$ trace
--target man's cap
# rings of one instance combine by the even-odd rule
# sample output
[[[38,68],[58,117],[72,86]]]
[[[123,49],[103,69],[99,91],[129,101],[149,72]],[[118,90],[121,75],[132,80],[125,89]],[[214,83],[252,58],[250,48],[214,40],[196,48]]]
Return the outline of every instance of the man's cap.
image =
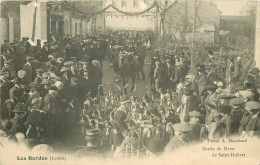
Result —
[[[242,96],[246,102],[250,97],[254,96],[254,93],[250,91],[246,90],[244,90],[242,91],[236,92],[235,95],[237,97],[241,97]]]
[[[7,99],[7,101],[6,99],[4,104],[12,104],[13,106],[13,101],[11,99]]]
[[[72,76],[71,81],[76,82],[80,81],[75,77],[73,77]]]
[[[232,99],[231,99],[229,104],[232,106],[236,106],[241,105],[244,103],[244,99],[242,98],[234,98]]]
[[[216,85],[219,87],[222,87],[224,85],[223,82],[220,81],[219,83],[218,81]]]
[[[192,111],[190,112],[189,113],[190,118],[191,117],[196,117],[198,118],[204,115],[201,115],[201,113],[197,111]]]
[[[56,62],[61,63],[65,60],[61,57],[60,57],[56,59]]]
[[[234,97],[232,94],[226,93],[221,93],[216,97],[219,99],[230,99]]]
[[[70,57],[70,61],[71,59],[72,61],[78,59],[75,57]]]
[[[43,72],[45,71],[41,68],[37,69],[36,68],[36,72]]]
[[[49,59],[53,59],[55,57],[52,55],[48,55],[48,56]]]
[[[36,83],[32,82],[30,82],[29,85],[29,87],[36,87],[38,85]]]
[[[92,63],[92,65],[99,65],[99,61],[95,60],[93,60]]]
[[[27,56],[26,58],[27,62],[29,60],[31,60],[35,59],[31,56]]]
[[[74,65],[74,62],[72,61],[66,61],[64,64],[64,66],[69,66]]]
[[[61,72],[67,71],[71,70],[67,67],[62,67],[61,70]]]
[[[173,125],[173,129],[178,132],[189,132],[193,129],[192,128],[189,124],[185,123],[178,123]]]
[[[205,90],[210,91],[215,91],[217,88],[217,86],[212,84],[208,85],[207,85],[205,89]]]
[[[249,111],[254,110],[260,110],[260,103],[259,103],[255,101],[250,101],[246,102],[246,104],[245,109]]]

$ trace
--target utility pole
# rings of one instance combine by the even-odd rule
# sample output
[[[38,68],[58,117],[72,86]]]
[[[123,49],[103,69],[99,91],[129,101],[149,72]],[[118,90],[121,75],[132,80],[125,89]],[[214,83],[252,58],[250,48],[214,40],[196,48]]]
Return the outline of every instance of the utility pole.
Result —
[[[70,1],[70,12],[69,16],[70,24],[70,37],[72,37],[72,4],[71,0]]]
[[[255,35],[255,52],[254,57],[256,64],[256,68],[257,66],[260,70],[260,2],[255,2],[257,3],[256,10],[256,20]]]
[[[192,42],[192,51],[193,51],[191,55],[191,72],[194,72],[195,69],[194,60],[195,54],[196,56],[195,47],[195,43],[196,35],[195,37],[196,33],[195,35],[196,23],[197,7],[197,0],[194,0],[194,12],[193,27]],[[192,73],[194,74],[196,73]]]
[[[35,36],[36,26],[36,18],[37,10],[38,6],[37,8],[38,5],[37,0],[36,0],[35,5],[35,7],[33,19],[33,25],[32,34],[32,38],[31,38],[33,42],[35,40]]]

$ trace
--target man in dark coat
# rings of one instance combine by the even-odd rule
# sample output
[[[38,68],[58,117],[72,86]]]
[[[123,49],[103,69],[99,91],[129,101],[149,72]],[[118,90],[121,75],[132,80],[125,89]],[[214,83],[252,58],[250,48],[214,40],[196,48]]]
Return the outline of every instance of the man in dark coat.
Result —
[[[10,132],[13,136],[14,135],[19,132],[23,133],[25,136],[26,132],[26,129],[23,119],[22,119],[25,112],[25,105],[21,103],[18,103],[15,107],[14,111],[13,111],[15,114],[14,118],[10,119],[10,120],[12,123],[12,129],[11,127]]]
[[[32,82],[33,75],[32,64],[31,63],[33,59],[33,57],[28,57],[30,56],[26,57],[27,63],[23,65],[23,69],[26,73],[24,79],[24,80],[28,82]]]
[[[48,60],[49,50],[48,43],[46,42],[44,42],[44,45],[41,50],[40,57],[40,61],[47,62]]]
[[[5,101],[6,100],[10,98],[9,93],[10,90],[14,85],[15,84],[11,81],[9,81],[6,79],[6,75],[4,75],[9,73],[2,73],[1,71],[0,76],[0,90],[1,96],[0,94],[1,98],[1,103],[2,105]]]
[[[120,107],[115,111],[114,111],[112,123],[112,127],[113,127],[111,131],[111,139],[112,147],[117,147],[121,145],[123,141],[125,132],[127,128],[126,124],[127,116],[127,112],[126,108],[130,102],[126,96],[124,96],[121,98]]]
[[[22,101],[23,93],[23,89],[21,87],[21,79],[18,78],[14,80],[14,85],[9,91],[9,95],[11,100],[14,101],[14,105],[15,104]]]
[[[205,126],[201,124],[200,123],[200,119],[202,116],[200,112],[196,111],[193,111],[189,112],[189,114],[190,120],[188,124],[192,127],[192,129],[190,133],[191,137],[191,139],[190,140],[194,142],[200,142],[202,139],[205,132]]]
[[[92,97],[94,97],[99,93],[97,92],[102,92],[98,94],[103,95],[102,91],[103,93],[102,88],[100,91],[100,86],[102,83],[103,73],[99,65],[101,64],[96,60],[93,60],[92,63],[93,67],[92,68],[92,80],[91,85],[92,83],[91,87],[92,91],[91,94],[92,92]]]
[[[239,130],[239,134],[240,132],[242,136],[260,136],[260,103],[253,101],[248,101],[246,104],[245,109],[248,111],[246,112],[245,112],[242,118],[240,123],[241,123]]]
[[[190,141],[189,136],[190,138],[190,134],[189,134],[192,129],[192,127],[188,124],[184,123],[182,124],[180,123],[172,125],[175,132],[175,136],[171,139],[164,149],[165,152],[170,152],[180,148],[189,144]]]
[[[57,87],[52,86],[52,87],[49,88],[49,91],[44,98],[44,109],[46,113],[47,117],[47,130],[49,139],[52,140],[55,138],[55,133],[57,132],[58,122],[57,118],[58,120],[59,111],[56,98],[57,92],[58,91]]]
[[[166,72],[168,84],[168,88],[172,90],[175,90],[177,84],[176,84],[173,82],[174,78],[175,68],[172,64],[172,63],[171,59],[166,59],[167,69],[166,67]]]

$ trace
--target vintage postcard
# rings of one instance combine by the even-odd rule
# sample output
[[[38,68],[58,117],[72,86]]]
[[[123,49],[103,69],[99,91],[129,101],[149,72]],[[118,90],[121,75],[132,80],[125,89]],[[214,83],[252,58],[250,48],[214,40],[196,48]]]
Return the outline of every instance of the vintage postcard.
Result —
[[[141,165],[260,165],[260,1],[256,0],[0,0],[0,43],[1,47],[0,60],[0,83],[1,87],[0,116],[0,165],[99,165],[103,164],[110,165],[118,164]]]

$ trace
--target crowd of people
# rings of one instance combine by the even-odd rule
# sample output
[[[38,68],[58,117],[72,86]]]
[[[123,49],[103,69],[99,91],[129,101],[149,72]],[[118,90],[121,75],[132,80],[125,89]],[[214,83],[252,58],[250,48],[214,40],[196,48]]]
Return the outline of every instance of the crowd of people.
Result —
[[[1,47],[1,136],[13,142],[17,141],[16,135],[24,135],[25,139],[29,139],[36,144],[52,144],[70,134],[75,127],[82,127],[82,134],[87,136],[88,145],[77,152],[88,154],[101,148],[110,148],[116,158],[124,153],[137,155],[158,155],[164,152],[171,151],[191,143],[201,142],[207,140],[216,140],[232,136],[238,136],[251,137],[260,135],[260,82],[259,69],[253,67],[248,54],[242,56],[234,55],[230,56],[228,51],[225,56],[219,51],[208,50],[199,55],[194,68],[191,67],[191,53],[189,49],[181,49],[178,44],[174,47],[157,47],[152,32],[128,32],[117,31],[84,38],[71,38],[68,34],[61,40],[52,39],[48,42],[37,41],[36,45],[28,38],[24,37],[21,41],[5,42]],[[134,93],[128,94],[117,85],[112,84],[110,89],[104,90],[102,81],[103,75],[103,59],[108,60],[115,72],[115,80],[119,82],[123,75],[122,62],[123,55],[127,57],[127,63],[134,63],[137,58],[137,69],[133,69],[131,76],[138,77],[144,81],[150,76],[150,88],[140,96],[136,96]],[[144,69],[146,59],[150,64],[150,71],[146,76]],[[90,137],[97,134],[97,138]]]

